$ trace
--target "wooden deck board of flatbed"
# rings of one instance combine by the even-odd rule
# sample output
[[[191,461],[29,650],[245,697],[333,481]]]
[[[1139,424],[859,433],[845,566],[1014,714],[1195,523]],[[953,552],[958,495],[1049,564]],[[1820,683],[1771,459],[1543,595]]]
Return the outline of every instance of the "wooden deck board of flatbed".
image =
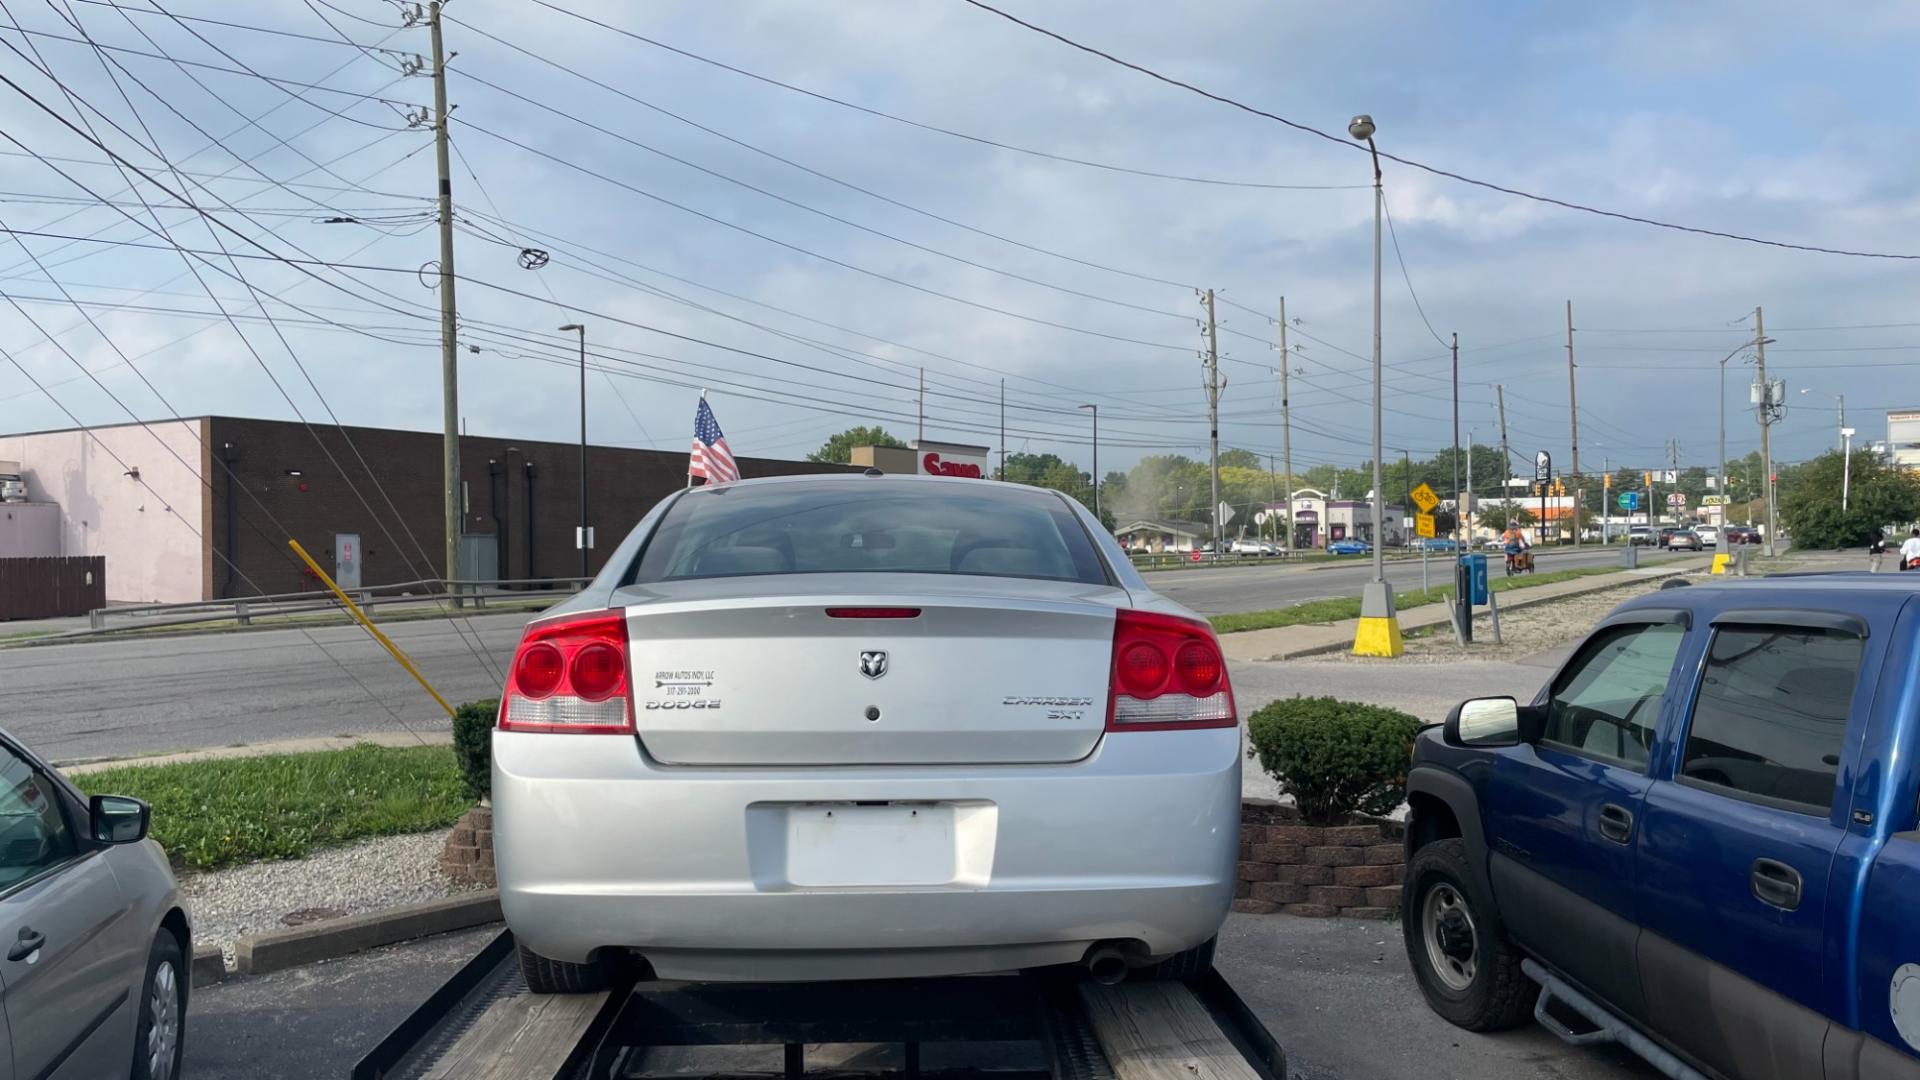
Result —
[[[1155,981],[1104,986],[1088,983],[1081,991],[1095,1035],[1118,1080],[1259,1080],[1259,1074],[1241,1054],[1209,1012],[1183,983]]]
[[[608,998],[605,991],[594,994],[522,994],[495,1001],[425,1075],[426,1080],[552,1080],[559,1063],[572,1051]]]

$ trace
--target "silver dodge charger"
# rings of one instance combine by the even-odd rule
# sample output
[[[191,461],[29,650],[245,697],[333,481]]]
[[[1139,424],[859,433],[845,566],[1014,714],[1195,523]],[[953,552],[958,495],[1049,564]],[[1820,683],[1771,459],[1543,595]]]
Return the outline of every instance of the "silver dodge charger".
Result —
[[[1240,731],[1223,655],[1207,622],[1147,589],[1117,544],[1083,506],[1053,491],[975,479],[890,477],[869,473],[754,480],[687,490],[662,501],[625,539],[589,588],[529,624],[509,671],[492,744],[495,843],[501,903],[531,988],[546,993],[596,989],[619,964],[664,979],[747,981],[915,977],[1085,963],[1095,978],[1193,977],[1206,971],[1234,889],[1240,810]]]

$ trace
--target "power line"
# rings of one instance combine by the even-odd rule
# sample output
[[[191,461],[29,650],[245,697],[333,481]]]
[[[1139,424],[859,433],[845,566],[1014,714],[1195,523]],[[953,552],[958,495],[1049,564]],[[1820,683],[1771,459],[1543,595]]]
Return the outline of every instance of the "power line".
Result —
[[[1397,230],[1394,225],[1390,207],[1383,193],[1381,201],[1397,263],[1402,271],[1404,281],[1420,319],[1431,335],[1442,348],[1449,348],[1449,343],[1431,326],[1410,277],[1397,237]]]
[[[904,125],[999,149],[1044,159],[1112,172],[1165,180],[1216,186],[1270,190],[1355,190],[1368,186],[1352,184],[1316,185],[1280,184],[1174,174],[1101,162],[1015,145],[896,115],[772,78],[686,50],[543,0],[532,0],[538,5],[612,32],[683,57],[818,100]]]
[[[1069,324],[1034,316],[944,292],[824,254],[676,202],[614,177],[583,166],[454,115],[453,120],[471,129],[535,155],[626,190],[650,200],[796,253],[815,258],[850,271],[921,293],[1025,322],[1101,339],[1170,351],[1191,352],[1191,347],[1146,340]]]
[[[443,15],[448,21],[626,100],[746,150],[807,174],[904,210],[989,239],[1086,267],[1143,281],[1191,290],[1195,285],[1071,255],[972,225],[889,196],[804,164],[674,112],[471,24]],[[464,77],[477,78],[463,71]]]
[[[1566,209],[1659,228],[1790,250],[1854,257],[1899,260],[1920,260],[1920,254],[1872,252],[1793,243],[1659,220],[1595,207],[1498,184],[1385,152],[1378,152],[1378,156],[1428,173],[1492,191]],[[970,5],[1067,46],[1177,88],[1353,150],[1366,151],[1359,144],[1326,131],[1247,104],[1135,63],[1012,15],[981,0],[963,0]],[[543,6],[554,7],[545,0],[533,0]]]
[[[1145,313],[1190,322],[1189,316],[1067,287],[952,253],[881,230],[785,196],[600,126],[570,111],[549,105],[468,72],[462,72],[463,77],[566,120],[629,145],[786,205],[906,247],[991,273],[1081,298]],[[497,133],[486,132],[502,139]]]

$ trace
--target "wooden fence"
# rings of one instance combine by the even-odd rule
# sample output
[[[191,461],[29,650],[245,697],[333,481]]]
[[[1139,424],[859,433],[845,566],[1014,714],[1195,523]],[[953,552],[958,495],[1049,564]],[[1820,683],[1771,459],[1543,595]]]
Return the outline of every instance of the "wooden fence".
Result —
[[[105,605],[104,556],[76,556],[72,557],[24,557],[0,558],[0,621],[84,615]]]

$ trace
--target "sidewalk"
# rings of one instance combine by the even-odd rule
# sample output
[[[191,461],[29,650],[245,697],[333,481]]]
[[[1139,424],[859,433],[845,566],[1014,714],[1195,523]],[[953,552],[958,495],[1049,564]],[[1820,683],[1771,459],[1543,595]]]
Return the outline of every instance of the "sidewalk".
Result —
[[[1225,634],[1220,639],[1227,660],[1251,662],[1276,661],[1351,649],[1359,620],[1349,619],[1325,625],[1301,625]],[[1506,610],[1703,569],[1708,563],[1698,560],[1690,559],[1503,592],[1499,605]],[[1397,616],[1403,631],[1445,625],[1450,621],[1446,604],[1430,604],[1404,610]],[[1475,612],[1483,621],[1489,617],[1483,612]]]

